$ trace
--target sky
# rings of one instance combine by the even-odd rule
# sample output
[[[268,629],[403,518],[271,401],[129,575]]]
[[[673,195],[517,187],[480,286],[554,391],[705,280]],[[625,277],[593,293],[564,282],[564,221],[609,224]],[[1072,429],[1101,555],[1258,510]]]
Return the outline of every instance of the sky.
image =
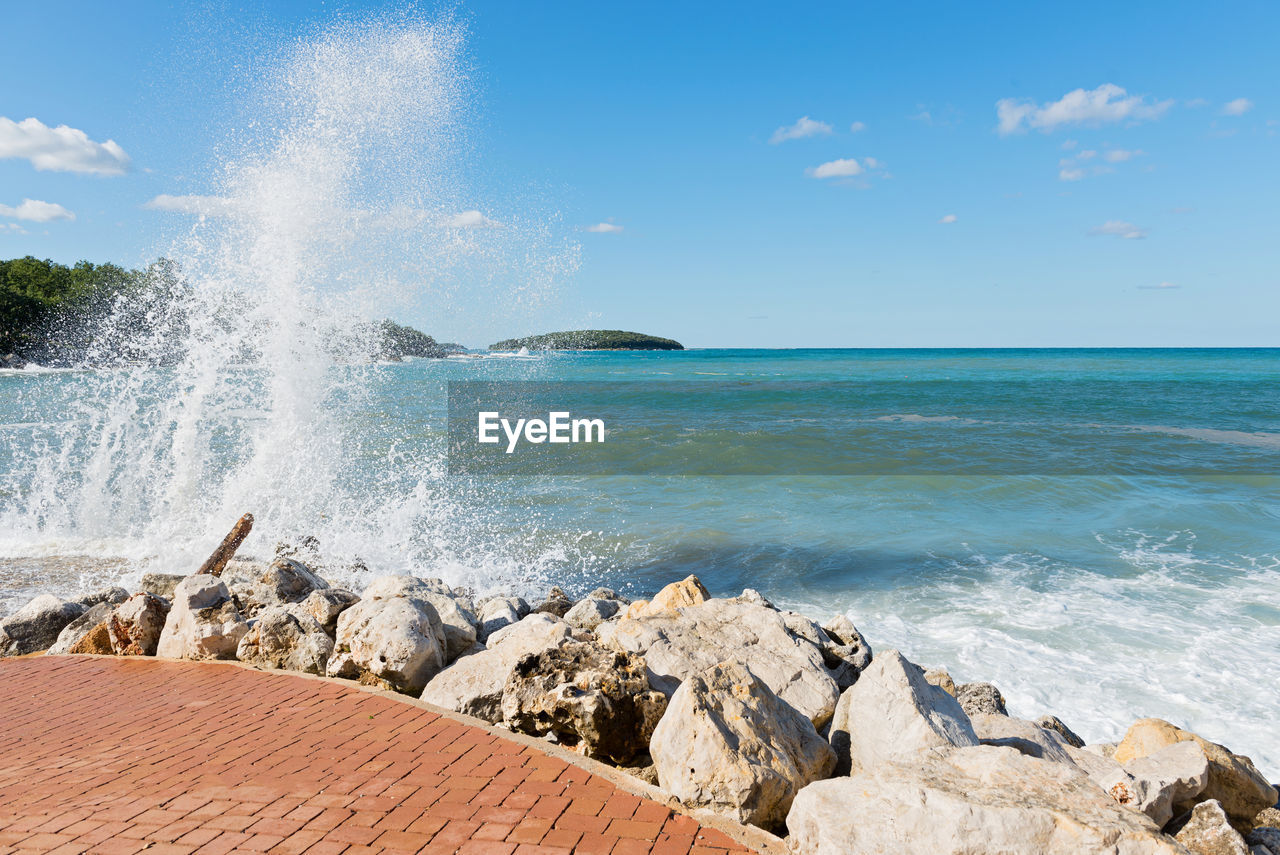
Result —
[[[1280,115],[1280,5],[1269,2],[1077,2],[1068,8],[1026,3],[637,4],[473,2],[419,10],[456,19],[465,31],[466,141],[452,156],[476,202],[459,206],[489,216],[485,203],[544,219],[577,249],[540,306],[493,310],[494,294],[437,302],[427,292],[398,319],[475,347],[516,335],[583,326],[640,330],[702,347],[1280,346],[1280,237],[1278,226]],[[84,258],[136,266],[165,253],[191,217],[155,203],[156,197],[206,192],[226,140],[243,115],[236,103],[262,69],[259,54],[341,16],[384,15],[403,3],[45,2],[0,5],[9,39],[0,55],[0,258],[33,255],[68,263]]]

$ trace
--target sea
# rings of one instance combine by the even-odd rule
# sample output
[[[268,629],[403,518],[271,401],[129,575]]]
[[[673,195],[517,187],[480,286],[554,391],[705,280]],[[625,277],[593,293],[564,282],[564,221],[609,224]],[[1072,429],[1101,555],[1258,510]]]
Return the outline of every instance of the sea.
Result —
[[[332,581],[358,588],[379,573],[414,573],[489,592],[512,591],[536,599],[554,584],[577,596],[603,585],[637,598],[693,573],[718,597],[755,588],[776,604],[821,619],[847,614],[877,649],[895,648],[923,666],[946,666],[956,680],[996,683],[1014,716],[1057,715],[1089,741],[1114,741],[1139,716],[1162,717],[1252,757],[1275,780],[1280,771],[1280,350],[806,350],[694,349],[678,352],[474,353],[385,364],[330,366],[304,409],[262,368],[236,368],[203,394],[182,367],[0,372],[0,614],[45,591],[68,597],[109,583],[134,584],[143,571],[191,572],[243,512],[254,512],[258,524],[242,552],[270,557],[278,542],[316,537]],[[658,452],[658,462],[628,453],[582,472],[553,460],[516,472],[467,472],[450,466],[449,385],[481,381],[515,389],[584,383],[597,402],[622,401],[603,445]]]

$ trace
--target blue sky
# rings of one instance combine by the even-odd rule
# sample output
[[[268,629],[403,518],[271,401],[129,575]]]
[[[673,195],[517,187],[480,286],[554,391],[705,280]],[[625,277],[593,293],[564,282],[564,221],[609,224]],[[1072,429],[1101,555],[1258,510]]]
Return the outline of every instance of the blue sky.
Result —
[[[582,248],[580,265],[557,289],[555,302],[531,316],[486,313],[480,306],[434,311],[426,300],[404,318],[439,336],[478,346],[505,336],[586,325],[645,330],[698,346],[1280,346],[1280,237],[1277,226],[1280,78],[1274,52],[1280,9],[1275,3],[1074,3],[1068,8],[1022,3],[829,4],[787,9],[775,4],[605,3],[468,3],[451,8],[467,30],[466,58],[471,68],[467,143],[459,157],[479,197],[535,198]],[[0,61],[0,145],[0,254],[141,263],[163,252],[182,216],[143,208],[156,195],[199,192],[260,51],[343,13],[383,12],[394,4],[100,4],[52,1],[6,5],[3,15],[10,38]]]

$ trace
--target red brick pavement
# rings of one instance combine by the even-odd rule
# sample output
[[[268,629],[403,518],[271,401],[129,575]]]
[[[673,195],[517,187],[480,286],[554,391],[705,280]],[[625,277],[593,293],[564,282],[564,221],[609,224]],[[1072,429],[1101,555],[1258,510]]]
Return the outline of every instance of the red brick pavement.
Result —
[[[346,684],[217,664],[103,657],[35,657],[0,661],[0,853],[201,853],[262,852],[316,855],[414,852],[471,855],[723,855],[751,851],[726,835],[541,750],[406,702]]]

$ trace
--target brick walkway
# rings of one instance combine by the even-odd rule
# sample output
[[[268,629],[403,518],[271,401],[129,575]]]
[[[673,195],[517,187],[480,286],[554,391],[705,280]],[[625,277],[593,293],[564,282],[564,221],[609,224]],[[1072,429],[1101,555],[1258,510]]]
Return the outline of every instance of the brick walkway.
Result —
[[[548,753],[402,701],[345,684],[214,664],[102,657],[36,657],[0,661],[0,852],[171,853],[277,852],[313,855],[416,852],[476,855],[644,855],[718,855],[750,851],[732,839]]]

